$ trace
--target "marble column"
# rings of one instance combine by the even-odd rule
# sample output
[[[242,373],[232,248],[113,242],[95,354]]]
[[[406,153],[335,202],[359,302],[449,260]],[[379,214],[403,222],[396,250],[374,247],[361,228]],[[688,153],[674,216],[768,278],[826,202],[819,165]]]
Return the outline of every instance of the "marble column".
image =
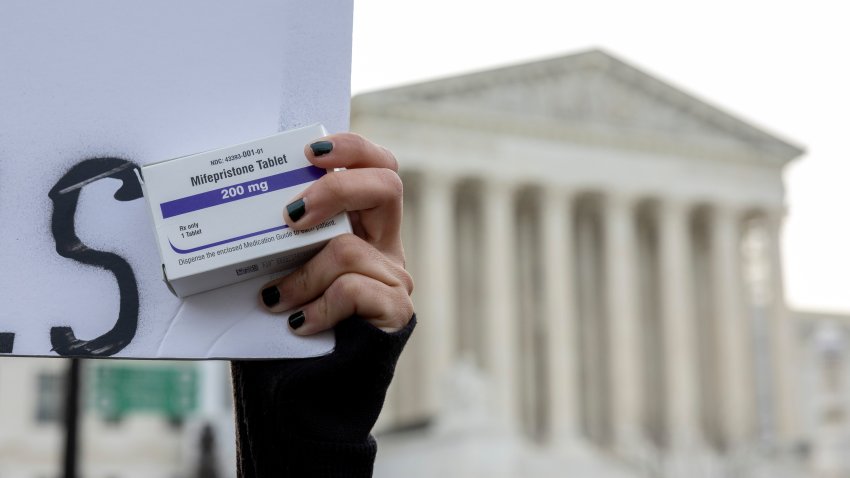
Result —
[[[547,331],[547,365],[549,388],[548,400],[550,425],[550,440],[555,444],[568,444],[578,439],[580,433],[578,363],[579,350],[577,341],[576,304],[573,269],[573,218],[572,195],[566,190],[553,186],[544,190],[541,209],[542,235],[542,248],[545,265],[544,311]]]
[[[514,283],[516,271],[516,257],[514,219],[515,187],[508,183],[490,179],[483,187],[484,245],[484,272],[482,279],[485,283],[484,293],[485,321],[485,341],[487,368],[493,389],[493,402],[499,427],[504,431],[511,432],[516,431],[518,425],[517,356],[517,342],[516,294]]]
[[[770,271],[769,300],[767,314],[769,323],[775,405],[775,422],[780,446],[787,447],[793,446],[799,437],[799,393],[799,366],[795,324],[785,302],[783,272],[780,242],[784,212],[774,211],[765,216],[765,248]]]
[[[608,388],[611,392],[611,418],[614,447],[623,454],[635,453],[641,445],[642,380],[639,315],[639,307],[636,294],[638,285],[636,279],[636,249],[637,245],[635,209],[632,198],[616,194],[610,194],[605,198],[603,215],[605,240],[604,247],[606,286],[606,306],[609,327],[607,329],[611,367]]]
[[[441,175],[429,173],[424,175],[420,191],[421,234],[419,252],[423,264],[417,278],[416,305],[425,321],[420,331],[426,335],[425,348],[429,353],[424,371],[426,409],[435,411],[441,406],[442,384],[446,375],[455,359],[456,341],[453,307],[455,289],[454,278],[453,203],[454,185],[452,179]]]
[[[720,388],[724,391],[719,395],[722,421],[721,427],[724,445],[731,450],[737,450],[754,438],[755,426],[754,408],[755,404],[754,373],[754,360],[751,329],[744,305],[744,287],[740,243],[742,238],[741,211],[725,205],[718,204],[713,208],[710,234],[712,259],[714,269],[712,279],[716,312],[714,317],[718,340],[716,356],[718,361]]]
[[[603,446],[610,446],[609,407],[611,396],[607,389],[609,372],[609,343],[603,335],[607,324],[604,312],[604,275],[602,269],[604,255],[600,206],[597,198],[591,197],[577,198],[576,217],[576,252],[575,261],[578,281],[575,283],[578,309],[577,319],[579,342],[580,362],[581,426],[583,436],[596,445]]]
[[[666,200],[660,204],[659,219],[661,301],[666,393],[665,442],[674,454],[689,453],[696,450],[702,441],[699,431],[698,382],[698,361],[691,286],[688,223],[688,205],[672,200]]]

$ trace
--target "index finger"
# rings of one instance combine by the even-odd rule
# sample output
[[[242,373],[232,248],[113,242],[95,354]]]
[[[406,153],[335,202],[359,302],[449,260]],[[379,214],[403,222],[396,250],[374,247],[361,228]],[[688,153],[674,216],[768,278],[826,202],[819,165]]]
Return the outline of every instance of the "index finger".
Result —
[[[385,148],[370,141],[355,133],[340,133],[327,136],[319,139],[305,147],[305,154],[308,160],[316,166],[324,169],[337,168],[385,168],[398,172],[398,163],[392,152]]]

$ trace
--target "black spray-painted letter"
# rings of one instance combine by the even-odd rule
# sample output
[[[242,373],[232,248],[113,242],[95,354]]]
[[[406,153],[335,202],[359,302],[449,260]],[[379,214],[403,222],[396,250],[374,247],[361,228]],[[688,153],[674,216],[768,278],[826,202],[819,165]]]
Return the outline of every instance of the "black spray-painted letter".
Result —
[[[51,219],[51,230],[56,243],[56,250],[59,255],[85,264],[102,268],[112,272],[117,282],[120,298],[118,318],[112,329],[100,336],[91,340],[81,340],[76,337],[71,327],[52,327],[50,333],[51,341],[54,351],[63,356],[111,356],[120,351],[131,342],[137,330],[139,309],[139,295],[135,275],[129,263],[117,254],[91,249],[81,242],[75,231],[75,214],[81,189],[92,182],[105,178],[121,179],[122,184],[113,197],[119,201],[131,201],[142,197],[142,190],[134,171],[139,166],[124,159],[107,157],[83,160],[70,169],[48,193],[53,203],[53,211]]]

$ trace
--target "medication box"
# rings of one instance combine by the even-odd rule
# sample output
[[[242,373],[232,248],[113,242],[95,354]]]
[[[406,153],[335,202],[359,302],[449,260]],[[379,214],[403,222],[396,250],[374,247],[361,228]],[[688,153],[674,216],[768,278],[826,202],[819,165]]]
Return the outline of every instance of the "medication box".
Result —
[[[327,134],[322,125],[313,125],[234,146],[146,165],[141,170],[144,193],[152,217],[162,263],[163,277],[175,295],[182,297],[299,266],[311,257],[332,238],[352,231],[348,216],[344,212],[308,230],[296,231],[285,225],[282,215],[286,205],[298,193],[328,172],[310,164],[303,152],[305,145]]]

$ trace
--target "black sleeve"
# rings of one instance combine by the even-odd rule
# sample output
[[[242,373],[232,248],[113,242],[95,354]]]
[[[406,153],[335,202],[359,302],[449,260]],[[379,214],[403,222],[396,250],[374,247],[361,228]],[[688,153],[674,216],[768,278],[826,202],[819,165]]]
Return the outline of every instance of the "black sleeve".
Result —
[[[231,366],[236,417],[238,475],[243,478],[278,477],[371,477],[377,446],[370,432],[379,414],[399,356],[416,323],[415,315],[405,328],[395,333],[386,333],[357,317],[348,318],[336,326],[336,348],[330,355],[318,358],[264,361],[234,361]]]

